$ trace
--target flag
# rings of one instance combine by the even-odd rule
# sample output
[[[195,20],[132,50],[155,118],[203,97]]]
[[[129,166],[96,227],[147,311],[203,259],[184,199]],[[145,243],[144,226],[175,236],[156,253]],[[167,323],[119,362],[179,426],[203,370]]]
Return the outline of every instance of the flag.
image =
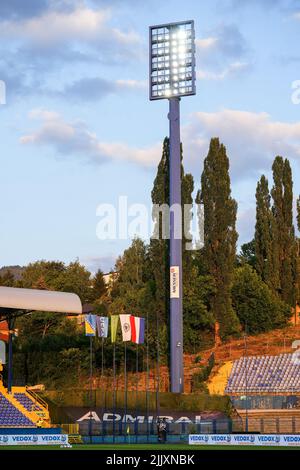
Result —
[[[85,332],[86,336],[96,336],[96,316],[91,314],[87,314],[89,315],[85,315]]]
[[[139,318],[139,329],[138,340],[138,344],[142,344],[144,343],[145,331],[145,319],[143,318]]]
[[[7,321],[0,321],[0,340],[7,342],[9,341],[9,330]]]
[[[111,341],[112,343],[116,342],[117,329],[118,325],[119,316],[117,315],[113,315],[109,318],[111,318]]]
[[[130,319],[131,315],[125,314],[121,314],[120,317],[121,326],[122,332],[122,337],[123,341],[130,341],[131,339],[131,324]]]
[[[132,342],[137,343],[135,344],[140,344],[144,343],[145,318],[133,317],[132,315],[130,319],[131,323],[131,332],[132,330],[131,338]]]
[[[101,317],[97,316],[96,319],[97,329],[99,338],[100,337],[107,338],[108,334],[108,317]]]
[[[131,340],[132,342],[136,342],[136,321],[135,321],[137,317],[135,317],[131,315],[130,317],[131,333]]]

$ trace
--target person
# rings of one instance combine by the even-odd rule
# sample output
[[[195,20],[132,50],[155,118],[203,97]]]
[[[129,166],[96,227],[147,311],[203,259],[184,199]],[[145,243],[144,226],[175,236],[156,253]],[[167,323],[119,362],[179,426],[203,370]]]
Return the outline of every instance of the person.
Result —
[[[162,441],[161,428],[161,419],[159,418],[157,418],[157,430],[158,442],[161,442]]]
[[[167,439],[167,423],[166,418],[163,418],[161,425],[161,438],[163,443],[165,443]]]

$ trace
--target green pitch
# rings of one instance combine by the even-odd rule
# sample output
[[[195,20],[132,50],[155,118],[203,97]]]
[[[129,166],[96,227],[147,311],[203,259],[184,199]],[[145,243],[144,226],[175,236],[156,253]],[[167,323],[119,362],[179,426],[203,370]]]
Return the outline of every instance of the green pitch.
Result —
[[[59,448],[61,447],[52,445],[48,446],[36,446],[32,445],[18,446],[1,446],[0,450],[55,450],[68,451],[85,450],[89,451],[96,450],[107,450],[111,451],[126,450],[130,451],[135,450],[158,450],[162,451],[174,450],[172,451],[188,450],[192,452],[196,452],[208,450],[234,450],[238,451],[249,450],[300,450],[300,447],[251,446],[244,445],[242,446],[207,446],[203,445],[199,446],[194,445],[192,446],[181,444],[167,444],[163,445],[147,444],[132,444],[108,445],[96,444],[80,445],[76,444],[71,448]]]

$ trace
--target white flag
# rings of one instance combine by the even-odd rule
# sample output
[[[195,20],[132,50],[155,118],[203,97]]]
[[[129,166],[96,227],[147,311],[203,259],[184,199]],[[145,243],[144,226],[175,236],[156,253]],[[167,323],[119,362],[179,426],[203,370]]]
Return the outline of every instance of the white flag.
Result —
[[[119,314],[121,326],[122,332],[122,337],[123,341],[130,341],[131,339],[131,324],[130,319],[131,315],[127,314]]]

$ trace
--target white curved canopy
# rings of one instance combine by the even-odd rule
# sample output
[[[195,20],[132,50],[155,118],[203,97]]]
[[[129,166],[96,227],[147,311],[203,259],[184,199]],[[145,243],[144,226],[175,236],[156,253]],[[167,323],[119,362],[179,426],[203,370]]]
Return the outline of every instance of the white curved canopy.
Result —
[[[19,288],[5,287],[0,287],[0,308],[7,308],[25,310],[30,310],[45,311],[63,313],[71,313],[82,314],[82,307],[80,299],[75,293],[65,293],[61,292]]]

